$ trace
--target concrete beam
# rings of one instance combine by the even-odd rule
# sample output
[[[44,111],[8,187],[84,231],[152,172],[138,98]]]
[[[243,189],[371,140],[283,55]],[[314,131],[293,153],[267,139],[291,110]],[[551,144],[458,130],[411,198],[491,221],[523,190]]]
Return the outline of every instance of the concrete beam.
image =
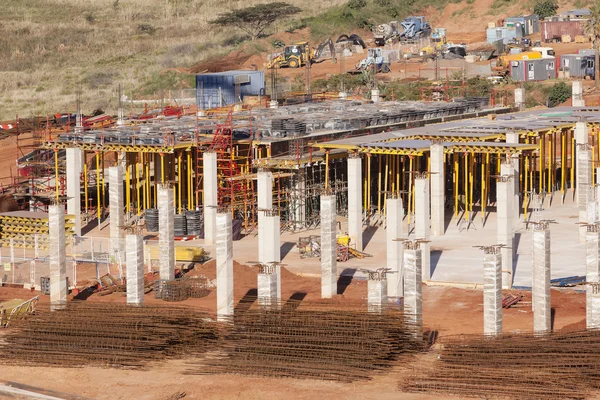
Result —
[[[394,298],[403,297],[403,274],[402,270],[403,260],[403,243],[394,239],[404,238],[403,220],[404,214],[402,199],[398,198],[387,198],[386,228],[386,239],[387,261],[387,266],[390,270],[391,274],[387,277],[388,289],[388,295]]]
[[[433,236],[440,236],[444,235],[445,229],[445,174],[444,151],[444,146],[440,143],[433,142],[430,147],[431,197],[431,232]]]
[[[483,268],[484,296],[484,335],[498,335],[502,333],[502,324],[503,320],[502,311],[502,261],[499,249],[491,253],[486,253],[484,256]]]
[[[426,177],[417,177],[415,181],[415,235],[416,239],[430,240],[430,212],[429,179]],[[422,280],[427,281],[431,279],[430,256],[430,242],[424,242],[420,244],[422,261]]]
[[[174,233],[174,216],[175,214],[173,190],[170,186],[161,184],[158,188],[157,201],[159,220],[159,258],[160,280],[171,280],[175,279],[175,266]]]
[[[216,251],[217,283],[217,319],[220,321],[226,321],[234,313],[234,287],[233,264],[232,216],[230,212],[216,214],[216,225],[217,229],[216,236]]]
[[[359,251],[363,251],[362,222],[363,211],[362,190],[362,159],[359,157],[349,157],[347,161],[348,163],[348,234],[350,237],[351,241]]]
[[[81,236],[81,232],[82,228],[81,223],[81,178],[83,170],[84,158],[83,150],[76,148],[66,148],[66,176],[67,208],[67,214],[75,216],[75,224],[74,231],[77,236]]]
[[[203,205],[204,217],[204,230],[205,244],[212,245],[216,244],[216,219],[218,200],[217,164],[217,154],[214,152],[203,152],[203,181],[204,201]]]
[[[65,230],[65,217],[63,205],[49,205],[49,249],[50,291],[50,302],[52,310],[60,309],[65,307],[67,302],[66,261]]]
[[[321,294],[322,298],[331,298],[337,294],[337,261],[336,218],[336,199],[335,195],[321,195],[320,200],[321,232],[321,269],[322,275],[321,280]]]
[[[550,233],[549,229],[535,227],[533,233],[533,270],[532,293],[532,302],[534,313],[534,333],[543,333],[551,331],[551,310],[550,289],[551,269],[550,254],[551,256],[550,245]]]
[[[126,284],[127,304],[140,305],[144,303],[144,269],[143,246],[143,236],[139,235],[126,235]]]

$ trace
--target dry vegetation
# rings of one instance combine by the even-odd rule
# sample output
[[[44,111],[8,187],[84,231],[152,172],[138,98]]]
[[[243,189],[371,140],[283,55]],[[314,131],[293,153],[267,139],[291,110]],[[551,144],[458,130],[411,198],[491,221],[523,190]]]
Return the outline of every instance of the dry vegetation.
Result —
[[[83,107],[86,112],[99,108],[113,111],[117,101],[117,88],[119,83],[123,84],[128,95],[147,96],[163,91],[194,86],[192,77],[185,73],[185,69],[202,59],[219,56],[233,49],[241,39],[242,32],[235,29],[225,29],[209,24],[219,13],[268,1],[210,0],[4,0],[0,20],[0,119],[13,118],[17,113],[23,116],[74,111],[77,88],[82,90]],[[343,3],[343,0],[319,0],[308,3],[300,0],[287,1],[304,9],[303,16],[314,15],[329,7]],[[285,29],[283,22],[278,28]]]

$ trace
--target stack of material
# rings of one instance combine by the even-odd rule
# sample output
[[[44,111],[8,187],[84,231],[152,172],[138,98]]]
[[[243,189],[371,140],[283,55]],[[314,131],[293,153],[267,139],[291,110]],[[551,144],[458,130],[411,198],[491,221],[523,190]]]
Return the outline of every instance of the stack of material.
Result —
[[[389,310],[379,313],[369,313],[364,306],[360,308],[344,308],[321,304],[308,304],[304,302],[300,306],[284,303],[279,309],[271,308],[236,312],[227,334],[223,339],[223,350],[209,359],[195,362],[189,370],[189,374],[226,373],[346,381],[369,379],[376,373],[387,369],[402,356],[407,357],[422,349],[424,343],[411,337],[412,330],[406,324],[400,312]]]
[[[13,241],[13,246],[21,248],[35,248],[35,235],[38,235],[38,245],[40,249],[48,249],[48,236],[49,232],[48,217],[48,213],[42,212],[19,211],[0,213],[0,245],[9,247],[11,238]],[[74,224],[74,215],[65,215],[65,236],[71,236],[75,234],[73,230]]]
[[[203,228],[202,219],[202,215],[201,211],[197,210],[187,210],[185,216],[186,214],[187,235],[196,237],[201,235]]]
[[[158,209],[154,208],[152,209],[147,209],[145,212],[145,218],[146,228],[148,232],[158,232],[159,228]]]
[[[300,121],[296,120],[289,120],[284,123],[284,127],[286,135],[287,136],[301,136],[306,134],[306,124]]]
[[[176,237],[180,237],[187,236],[187,221],[186,214],[175,214],[174,219],[174,234]]]
[[[137,306],[109,303],[71,302],[66,309],[52,312],[47,308],[39,306],[35,314],[14,324],[12,329],[8,331],[0,344],[0,363],[6,365],[59,366],[63,367],[104,366],[132,368],[143,368],[151,362],[159,362],[169,358],[179,358],[201,354],[213,347],[217,340],[218,334],[216,325],[210,322],[208,313],[202,310],[183,307],[150,305]]]
[[[597,367],[600,363],[600,330],[585,330],[583,331],[563,332],[541,335],[532,333],[524,334],[508,334],[493,338],[481,336],[450,337],[444,340],[436,360],[431,360],[400,384],[400,389],[407,392],[432,393],[446,395],[485,397],[500,397],[528,399],[584,398],[590,391],[600,388],[600,375],[597,371]]]
[[[154,298],[170,302],[175,302],[187,300],[189,298],[199,298],[208,296],[211,292],[209,282],[207,278],[202,276],[203,277],[191,278],[187,278],[172,280],[156,280],[154,283]]]

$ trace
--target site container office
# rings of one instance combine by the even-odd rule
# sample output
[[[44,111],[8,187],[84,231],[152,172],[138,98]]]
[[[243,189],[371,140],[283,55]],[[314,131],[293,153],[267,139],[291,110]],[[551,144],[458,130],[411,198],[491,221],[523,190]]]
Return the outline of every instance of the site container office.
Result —
[[[511,61],[509,66],[510,68],[510,76],[515,81],[538,81],[557,78],[556,59],[536,59],[534,60],[527,60]]]
[[[571,77],[582,77],[586,76],[586,69],[593,69],[594,65],[594,54],[566,54],[561,56],[560,68],[565,71],[568,70]]]
[[[196,76],[196,100],[198,109],[205,109],[215,107],[231,105],[242,101],[245,96],[256,96],[265,94],[265,88],[264,71],[256,71],[236,70],[223,72],[200,74]]]
[[[487,28],[486,34],[487,38],[487,42],[491,44],[500,40],[505,44],[509,43],[512,39],[517,37],[517,33],[515,27],[497,27],[495,28]]]
[[[517,38],[530,35],[539,31],[540,27],[538,14],[532,14],[528,15],[515,17],[510,17],[506,19],[505,26],[510,27],[516,27]]]

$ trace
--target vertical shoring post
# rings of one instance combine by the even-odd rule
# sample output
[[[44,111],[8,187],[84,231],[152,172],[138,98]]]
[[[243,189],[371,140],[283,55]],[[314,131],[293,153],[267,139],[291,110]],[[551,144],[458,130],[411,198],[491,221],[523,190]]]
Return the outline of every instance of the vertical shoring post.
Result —
[[[564,131],[561,130],[561,135],[560,133],[561,139],[561,194],[563,198],[563,202],[564,200],[565,187],[566,175],[566,170],[565,172],[566,165],[566,143]]]
[[[325,180],[324,185],[325,189],[328,189],[329,187],[329,150],[326,150],[325,153]]]
[[[370,221],[371,203],[372,199],[371,198],[371,153],[368,153],[367,156],[367,205],[366,209],[368,217],[368,221]]]
[[[178,168],[177,172],[178,176],[178,213],[182,215],[182,186],[183,188],[182,181],[182,156],[181,151],[178,155]]]
[[[126,166],[125,170],[126,176],[125,175],[126,181],[126,211],[129,215],[130,211],[131,196],[130,187],[131,184],[130,179],[130,165],[126,160]],[[126,158],[127,160],[127,156],[126,154]]]
[[[384,155],[380,154],[377,156],[378,162],[378,178],[377,199],[377,213],[381,215],[381,199],[382,185],[381,187],[382,181],[382,162],[383,156]]]
[[[412,209],[413,197],[413,193],[412,184],[413,178],[412,174],[413,168],[413,156],[409,156],[409,169],[408,190],[408,202],[407,206],[408,212],[408,217],[407,221],[410,226],[411,220],[411,215],[413,208]]]
[[[547,191],[549,196],[553,195],[552,194],[552,187],[553,167],[552,152],[554,137],[554,131],[551,130],[548,137],[547,150],[547,165],[548,169],[547,176]]]
[[[468,181],[469,171],[469,153],[465,153],[464,156],[464,179],[463,184],[464,188],[465,210],[465,220],[469,222],[469,194],[468,185],[469,179]]]
[[[101,203],[100,198],[101,194],[100,189],[100,156],[99,152],[96,152],[96,181],[97,203],[97,212],[98,224],[100,224],[101,216]]]
[[[140,184],[140,170],[139,172],[140,166],[139,154],[140,153],[136,154],[135,175],[136,184],[137,202],[137,215],[139,216],[141,215],[142,203],[141,189]]]
[[[571,130],[571,148],[569,153],[571,156],[570,178],[570,187],[573,191],[575,188],[575,180],[574,176],[575,170],[575,139],[574,132],[575,131]]]
[[[101,178],[102,198],[102,207],[104,208],[106,204],[104,203],[106,202],[105,197],[105,180],[104,171],[105,165],[104,152],[102,151],[100,152],[101,156]]]
[[[84,193],[85,209],[86,217],[87,219],[88,207],[88,181],[87,164],[85,150],[84,152],[84,162],[83,167],[84,173],[83,171],[84,185]]]
[[[529,199],[529,189],[528,187],[530,183],[529,178],[529,174],[530,154],[525,155],[524,178],[524,191],[523,208],[524,220],[527,220],[527,214]],[[526,139],[526,143],[530,142],[528,141],[530,140]]]
[[[538,186],[539,194],[543,193],[543,166],[544,144],[544,137],[542,133],[542,136],[538,136],[539,143],[538,162]]]
[[[482,187],[481,192],[481,203],[482,221],[482,225],[485,220],[485,213],[487,194],[487,179],[486,170],[485,166],[489,163],[489,153],[486,153],[485,158],[486,156],[486,162],[482,162],[482,164],[481,171],[482,169],[481,183]]]
[[[473,215],[473,205],[474,185],[474,176],[476,175],[475,164],[475,154],[471,152],[469,159],[469,206],[471,217],[474,218]]]
[[[146,202],[147,200],[146,209],[152,208],[151,207],[151,184],[150,169],[149,162],[148,158],[146,158],[145,167],[145,173],[146,195]],[[154,193],[156,194],[156,190]],[[156,201],[154,204],[156,205]]]
[[[454,168],[453,172],[454,194],[454,214],[455,218],[458,217],[459,201],[459,197],[458,193],[459,187],[459,166],[458,155],[457,153],[453,153],[453,158]]]
[[[194,208],[192,201],[192,182],[193,184],[192,177],[191,152],[191,149],[186,149],[187,162],[186,166],[187,165],[186,169],[187,173],[187,202],[188,210],[193,210]]]

